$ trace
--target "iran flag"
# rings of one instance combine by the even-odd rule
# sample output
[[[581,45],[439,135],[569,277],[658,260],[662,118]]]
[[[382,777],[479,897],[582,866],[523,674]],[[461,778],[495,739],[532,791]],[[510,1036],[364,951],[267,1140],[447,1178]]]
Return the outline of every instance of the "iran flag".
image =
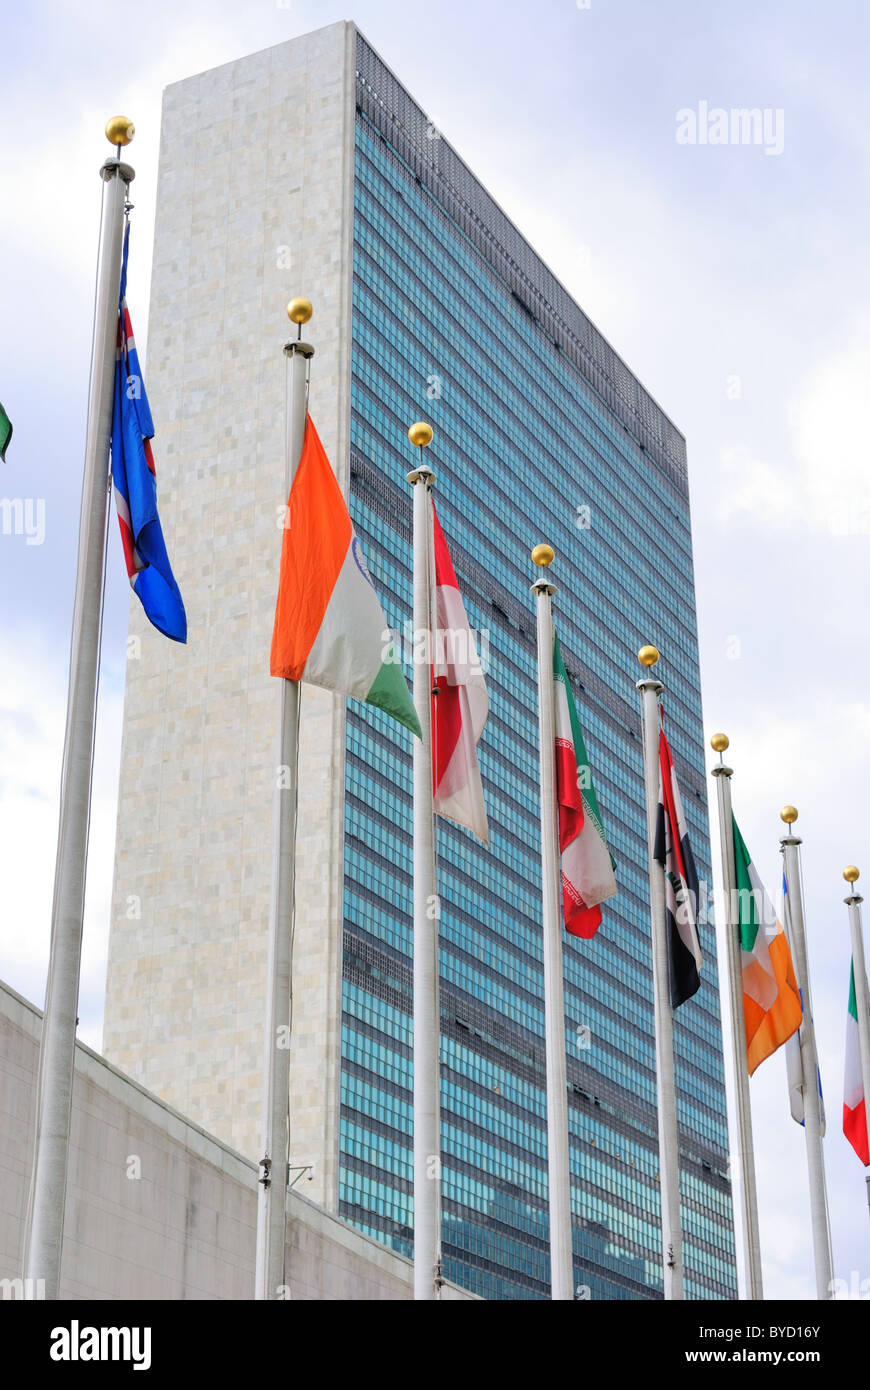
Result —
[[[850,973],[850,990],[847,1023],[843,1119],[843,1132],[865,1166],[870,1165],[866,1116],[866,1105],[861,1068],[856,991],[853,961]]]
[[[593,937],[602,919],[600,904],[617,893],[613,862],[607,845],[577,712],[561,655],[558,639],[554,632],[553,659],[555,758],[564,921],[568,933],[585,938]]]
[[[470,829],[485,844],[489,843],[487,819],[476,748],[488,715],[488,697],[480,662],[443,533],[432,503],[435,598],[435,615],[432,658],[433,682],[432,717],[433,796],[435,813]]]

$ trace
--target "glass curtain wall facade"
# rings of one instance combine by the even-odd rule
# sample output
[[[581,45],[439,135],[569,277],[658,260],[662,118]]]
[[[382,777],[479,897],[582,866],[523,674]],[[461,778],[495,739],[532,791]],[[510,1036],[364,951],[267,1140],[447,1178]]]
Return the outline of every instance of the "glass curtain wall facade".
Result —
[[[443,1273],[487,1299],[549,1298],[535,639],[529,548],[544,539],[557,548],[555,617],[588,746],[620,888],[592,942],[564,941],[575,1281],[583,1298],[661,1298],[657,1133],[644,802],[635,652],[650,639],[661,647],[668,727],[700,875],[710,871],[689,509],[683,441],[360,36],[357,49],[350,508],[390,623],[402,633],[413,609],[408,424],[425,417],[436,432],[426,459],[437,471],[434,499],[487,669],[490,715],[479,750],[491,835],[489,850],[464,830],[437,821],[440,922]],[[413,1249],[412,1164],[412,774],[408,737],[378,711],[350,701],[347,712],[339,1212],[366,1232],[409,1256]],[[714,932],[701,924],[705,966],[701,992],[678,1012],[675,1028],[687,1298],[733,1298],[736,1288]]]

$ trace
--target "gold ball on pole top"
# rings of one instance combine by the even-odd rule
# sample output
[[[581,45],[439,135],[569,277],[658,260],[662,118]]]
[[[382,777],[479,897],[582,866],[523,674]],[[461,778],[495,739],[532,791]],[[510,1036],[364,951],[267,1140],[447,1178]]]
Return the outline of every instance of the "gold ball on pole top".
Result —
[[[545,544],[538,544],[531,550],[531,557],[536,566],[543,567],[547,567],[552,563],[555,557],[555,552],[552,546]]]
[[[408,431],[408,437],[412,445],[422,448],[427,447],[431,442],[433,438],[433,429],[427,422],[419,421],[411,425]]]
[[[729,746],[730,740],[726,734],[720,732],[714,734],[711,738],[710,743],[713,750],[719,753],[724,752]]]
[[[794,823],[798,818],[798,810],[794,806],[786,805],[781,810],[780,815],[783,822],[790,825]]]
[[[311,301],[305,298],[298,297],[293,299],[288,303],[286,312],[289,319],[295,324],[300,325],[308,322],[311,318],[313,314],[313,307]]]
[[[843,871],[843,877],[847,882],[852,883],[856,882],[860,875],[859,869],[853,865],[848,865]]]
[[[649,668],[655,665],[659,659],[659,653],[656,647],[650,644],[641,647],[638,653],[638,660],[642,666]]]
[[[111,144],[117,146],[127,146],[132,140],[135,133],[134,123],[128,118],[124,116],[114,116],[106,123],[105,130],[106,137]]]

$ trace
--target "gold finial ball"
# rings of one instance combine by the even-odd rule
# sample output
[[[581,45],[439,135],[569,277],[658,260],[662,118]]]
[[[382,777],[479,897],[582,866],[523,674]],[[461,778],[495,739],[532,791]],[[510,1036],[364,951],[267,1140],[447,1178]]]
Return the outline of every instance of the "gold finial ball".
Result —
[[[843,871],[843,878],[850,883],[854,883],[860,877],[860,871],[855,865],[848,865]]]
[[[554,548],[547,544],[538,544],[531,550],[531,558],[536,565],[542,567],[547,567],[553,562],[555,555]]]
[[[729,746],[729,739],[727,735],[720,732],[713,735],[710,741],[712,749],[719,753],[724,752]]]
[[[659,659],[659,653],[656,647],[652,645],[644,645],[638,652],[638,659],[641,665],[648,668],[656,664]]]
[[[781,810],[780,815],[783,822],[787,824],[793,824],[798,818],[798,811],[794,806],[786,805]]]
[[[125,146],[130,143],[135,133],[135,128],[133,122],[125,116],[115,116],[106,123],[105,130],[106,137],[111,144]]]
[[[411,426],[408,431],[408,437],[412,445],[416,447],[426,447],[431,443],[433,436],[433,428],[426,422],[418,421]]]
[[[289,319],[294,323],[298,325],[306,323],[311,319],[313,312],[313,307],[311,301],[305,298],[295,298],[288,303],[286,311]]]

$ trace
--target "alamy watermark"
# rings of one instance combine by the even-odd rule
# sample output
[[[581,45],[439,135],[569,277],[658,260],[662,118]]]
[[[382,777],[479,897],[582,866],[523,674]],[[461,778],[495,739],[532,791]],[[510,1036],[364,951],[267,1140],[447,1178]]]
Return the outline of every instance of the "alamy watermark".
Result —
[[[389,664],[399,663],[413,666],[417,664],[433,665],[438,672],[453,667],[466,668],[472,673],[486,675],[489,670],[490,635],[487,629],[455,628],[415,629],[412,620],[406,620],[402,634],[386,628],[382,634],[382,662]]]
[[[711,107],[707,101],[701,100],[696,108],[682,108],[676,112],[676,142],[682,145],[734,145],[763,147],[766,156],[783,154],[784,146],[784,108],[733,108]]]
[[[27,546],[42,545],[45,539],[45,498],[0,498],[0,536],[23,536]]]

